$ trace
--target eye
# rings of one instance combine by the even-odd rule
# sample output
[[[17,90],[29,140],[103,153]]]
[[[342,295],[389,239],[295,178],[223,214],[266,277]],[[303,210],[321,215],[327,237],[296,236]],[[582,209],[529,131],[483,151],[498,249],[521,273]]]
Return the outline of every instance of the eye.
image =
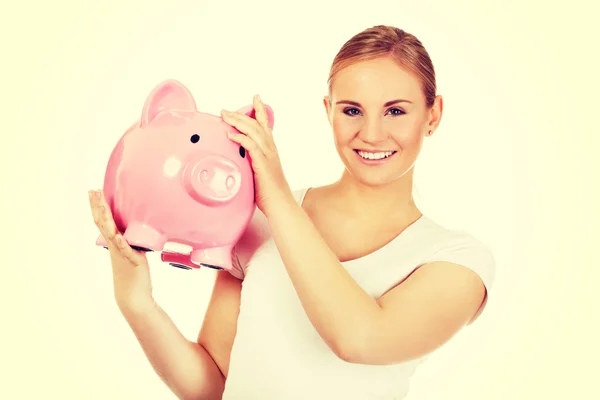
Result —
[[[389,110],[390,112],[393,116],[397,116],[405,114],[404,110],[403,110],[399,108],[393,108]]]
[[[243,158],[245,158],[246,152],[245,148],[241,146],[240,145],[239,152],[240,156]]]
[[[356,108],[350,107],[352,108],[345,108],[343,112],[344,112],[344,114],[352,116],[357,115],[361,112]]]
[[[200,136],[197,134],[195,134],[191,136],[190,140],[192,143],[196,143],[200,140]]]

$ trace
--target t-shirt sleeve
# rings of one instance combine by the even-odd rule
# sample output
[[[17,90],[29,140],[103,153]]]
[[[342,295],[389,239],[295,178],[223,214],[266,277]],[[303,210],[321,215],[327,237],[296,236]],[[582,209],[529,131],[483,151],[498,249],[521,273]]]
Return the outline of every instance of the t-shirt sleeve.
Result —
[[[239,240],[233,247],[232,256],[233,269],[229,272],[237,278],[243,280],[245,276],[247,268],[254,254],[271,236],[269,224],[265,215],[257,207],[248,226]],[[294,197],[298,203],[301,203],[302,197],[306,189],[293,190]]]
[[[445,239],[442,244],[436,251],[435,250],[427,262],[442,261],[454,263],[468,268],[476,273],[481,279],[486,288],[486,297],[477,314],[481,313],[488,299],[489,293],[493,286],[496,274],[496,261],[492,251],[489,247],[479,240],[466,232],[454,232]]]
[[[239,240],[233,247],[232,256],[233,269],[230,272],[234,277],[243,280],[245,276],[246,268],[255,251],[268,239],[270,232],[267,219],[257,207],[246,229]]]

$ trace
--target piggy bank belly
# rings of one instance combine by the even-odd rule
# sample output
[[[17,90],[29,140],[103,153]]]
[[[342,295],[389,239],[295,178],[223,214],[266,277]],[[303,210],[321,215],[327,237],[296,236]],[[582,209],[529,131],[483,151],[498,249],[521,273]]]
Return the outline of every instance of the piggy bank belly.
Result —
[[[227,175],[217,173],[212,175],[224,179],[226,184],[219,186],[214,179],[208,181],[201,171],[197,171],[198,180],[203,179],[207,182],[206,188],[198,183],[186,186],[186,172],[171,177],[154,170],[150,167],[142,168],[124,165],[118,172],[115,180],[114,197],[114,209],[115,219],[127,242],[137,250],[163,251],[167,242],[175,242],[188,246],[192,249],[187,262],[177,261],[178,266],[196,267],[201,265],[222,269],[231,269],[231,250],[242,234],[248,223],[254,210],[254,194],[252,186],[240,182],[233,196],[227,192]]]

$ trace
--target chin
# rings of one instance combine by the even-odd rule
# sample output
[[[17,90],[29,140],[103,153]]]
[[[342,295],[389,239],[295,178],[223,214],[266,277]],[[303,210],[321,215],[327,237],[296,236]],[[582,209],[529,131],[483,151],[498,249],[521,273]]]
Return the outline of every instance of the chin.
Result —
[[[353,171],[349,170],[350,174],[359,182],[363,185],[372,188],[376,188],[385,187],[396,183],[403,179],[404,175],[396,173],[396,174],[369,173],[357,171]]]
[[[365,168],[361,166],[358,167],[350,165],[346,165],[346,170],[352,177],[363,185],[373,188],[384,187],[397,184],[400,182],[405,181],[409,184],[411,184],[411,175],[412,168],[408,168],[401,166],[395,168],[377,169]]]

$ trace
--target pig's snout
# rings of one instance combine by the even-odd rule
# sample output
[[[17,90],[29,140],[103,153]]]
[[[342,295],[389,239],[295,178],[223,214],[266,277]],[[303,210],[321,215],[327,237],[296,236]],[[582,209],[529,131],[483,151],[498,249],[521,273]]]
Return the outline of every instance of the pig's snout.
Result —
[[[236,164],[229,160],[223,157],[215,155],[207,155],[193,160],[186,166],[186,170],[184,174],[184,184],[186,189],[190,196],[199,202],[209,206],[213,206],[229,202],[234,199],[240,189],[242,176],[240,170]]]

